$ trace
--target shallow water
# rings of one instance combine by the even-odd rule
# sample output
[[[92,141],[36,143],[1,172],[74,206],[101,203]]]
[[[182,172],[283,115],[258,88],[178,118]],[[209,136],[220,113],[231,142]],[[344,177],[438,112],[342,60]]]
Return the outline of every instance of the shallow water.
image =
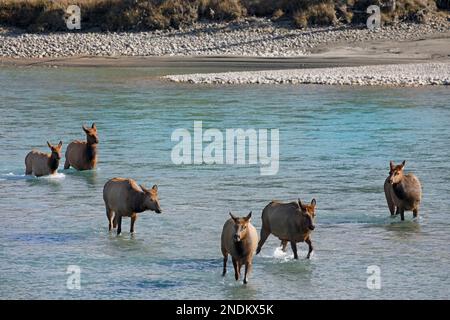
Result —
[[[445,88],[365,88],[306,86],[257,86],[225,87],[180,85],[156,81],[152,76],[165,71],[148,69],[28,69],[0,69],[0,216],[0,298],[177,299],[375,299],[450,298],[450,289],[449,156],[450,90]],[[253,222],[259,231],[261,210],[272,199],[291,201],[300,197],[305,201],[317,198],[317,227],[313,234],[314,256],[306,261],[307,245],[299,244],[301,259],[294,261],[290,250],[285,254],[278,249],[279,241],[271,236],[254,261],[254,271],[248,286],[234,281],[231,262],[225,279],[221,275],[220,233],[229,211],[242,216],[253,210]],[[171,161],[171,133],[178,128],[186,128],[192,132],[194,119],[203,121],[203,128],[280,128],[280,169],[276,176],[260,176],[259,166],[203,165],[174,165]],[[98,170],[86,172],[61,169],[57,177],[32,178],[24,176],[24,157],[32,147],[47,151],[46,141],[67,143],[84,137],[80,124],[97,122],[100,140],[100,156]],[[134,236],[129,235],[129,219],[124,220],[123,234],[118,237],[108,233],[102,194],[103,184],[113,176],[131,177],[148,186],[158,184],[163,215],[147,212],[139,215]],[[383,185],[391,158],[396,161],[407,160],[407,170],[415,173],[422,181],[424,193],[420,218],[416,221],[407,212],[405,223],[390,217],[384,198]],[[68,265],[81,266],[81,290],[69,290],[66,285]],[[381,268],[381,290],[368,290],[366,283],[370,264]]]

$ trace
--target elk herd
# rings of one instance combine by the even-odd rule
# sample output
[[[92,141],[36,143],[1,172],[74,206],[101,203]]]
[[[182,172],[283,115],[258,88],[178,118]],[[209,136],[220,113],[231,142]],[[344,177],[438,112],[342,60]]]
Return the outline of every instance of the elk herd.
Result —
[[[286,251],[289,242],[295,258],[298,260],[297,243],[304,242],[308,245],[307,259],[309,259],[313,250],[311,234],[315,228],[316,200],[312,199],[311,203],[303,203],[299,198],[297,201],[286,203],[271,201],[262,211],[262,225],[259,238],[256,229],[251,222],[252,211],[246,217],[239,217],[229,213],[230,217],[223,226],[221,237],[221,251],[223,255],[223,276],[225,276],[228,256],[231,256],[236,280],[239,280],[242,266],[246,268],[243,282],[247,283],[252,267],[253,256],[259,254],[270,233],[281,241],[281,250]],[[158,197],[158,187],[155,185],[150,189],[136,183],[133,179],[121,178],[112,178],[105,183],[103,190],[103,198],[108,222],[109,232],[117,228],[117,236],[121,233],[122,217],[131,217],[130,233],[133,233],[137,214],[149,210],[162,213]],[[404,220],[404,211],[412,211],[414,218],[418,216],[422,193],[422,187],[417,177],[411,173],[404,174],[405,161],[396,166],[391,160],[389,174],[384,183],[384,190],[389,210],[392,216],[400,214],[401,220]],[[86,135],[86,141],[74,140],[66,147],[64,170],[72,167],[77,170],[90,170],[95,168],[97,163],[97,146],[99,141],[95,122],[91,127],[81,126]],[[30,151],[25,158],[25,174],[38,177],[55,174],[58,170],[63,144],[61,140],[56,146],[46,142],[52,152],[46,153],[35,150]]]

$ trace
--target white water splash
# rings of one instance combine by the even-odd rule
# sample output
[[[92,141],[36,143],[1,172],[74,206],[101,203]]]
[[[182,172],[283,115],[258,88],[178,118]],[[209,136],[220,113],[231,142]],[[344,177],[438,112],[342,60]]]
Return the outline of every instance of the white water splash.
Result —
[[[39,179],[49,179],[54,180],[63,179],[65,178],[65,174],[57,172],[57,173],[50,175],[39,177]]]
[[[26,176],[24,174],[22,175],[17,175],[12,172],[10,172],[6,174],[3,174],[3,176]]]
[[[12,172],[8,172],[10,173],[2,174],[0,176],[0,180],[24,180],[39,179],[43,179],[56,180],[63,179],[65,178],[65,174],[57,172],[57,173],[50,175],[39,177],[35,177],[34,175],[16,174]]]
[[[12,172],[8,172],[10,173],[2,174],[0,176],[2,181],[3,180],[14,180],[29,179],[33,177],[31,176],[27,176],[24,174],[16,174]]]
[[[272,258],[278,260],[283,263],[288,262],[294,260],[294,255],[292,251],[288,248],[287,248],[286,252],[283,251],[281,245],[280,247],[276,247],[272,254],[273,255],[262,255],[262,257],[267,258]],[[303,252],[299,249],[298,248],[298,253],[299,259],[305,258],[306,257],[306,253],[301,253]],[[310,256],[310,259],[314,259],[315,251],[313,251]]]
[[[274,258],[283,262],[286,262],[291,260],[294,259],[294,256],[292,252],[285,252],[283,251],[281,246],[276,248],[275,249],[272,254],[273,255],[261,255],[265,258]]]
[[[282,260],[285,262],[289,261],[293,259],[294,259],[294,257],[293,253],[284,252],[282,249],[282,247],[278,247],[274,250],[273,255],[273,257],[276,259]]]

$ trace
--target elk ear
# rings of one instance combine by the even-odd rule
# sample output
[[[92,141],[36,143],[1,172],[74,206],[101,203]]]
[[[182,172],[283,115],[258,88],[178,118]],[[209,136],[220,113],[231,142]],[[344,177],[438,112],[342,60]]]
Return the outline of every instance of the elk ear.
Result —
[[[147,193],[148,193],[148,190],[143,186],[145,185],[141,184],[139,185],[142,190]]]
[[[402,168],[405,166],[406,162],[406,161],[405,159],[402,163]]]
[[[85,127],[85,125],[82,126],[83,132],[84,130],[87,134],[89,131],[89,129]]]
[[[61,140],[58,145],[59,148],[61,148],[63,143],[62,142]]]
[[[250,212],[245,218],[245,219],[247,222],[250,221],[252,213],[252,211],[250,211]]]
[[[91,127],[91,128],[96,130],[97,128],[96,129],[96,125],[94,122]]]
[[[47,144],[50,149],[52,148],[52,146],[47,140]]]
[[[236,222],[238,218],[235,216],[230,212],[229,213],[229,214],[234,221]]]
[[[311,204],[314,208],[316,205],[316,201],[314,197],[311,202]]]
[[[393,161],[390,161],[390,168],[392,171],[395,167],[395,165]]]
[[[302,203],[300,199],[301,198],[298,198],[298,202],[299,208],[303,210],[303,208],[304,208]]]
[[[153,185],[152,189],[157,192],[158,191],[158,187],[155,183],[155,185]]]

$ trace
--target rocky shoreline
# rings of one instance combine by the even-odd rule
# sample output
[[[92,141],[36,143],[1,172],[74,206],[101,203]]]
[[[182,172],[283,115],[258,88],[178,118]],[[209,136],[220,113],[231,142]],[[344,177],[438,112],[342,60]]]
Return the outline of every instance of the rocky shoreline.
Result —
[[[255,71],[200,74],[176,75],[165,76],[164,79],[177,83],[237,85],[244,84],[310,84],[343,85],[371,86],[376,85],[403,86],[448,85],[450,85],[450,63],[422,63],[418,64],[380,65],[353,67],[302,69]]]
[[[450,22],[446,19],[436,19],[427,24],[400,23],[389,26],[385,26],[375,31],[368,30],[365,26],[351,27],[346,25],[330,27],[298,29],[262,18],[257,18],[229,23],[198,23],[186,29],[143,32],[104,33],[92,32],[72,32],[40,34],[25,33],[19,30],[5,29],[0,29],[0,57],[8,57],[21,59],[32,58],[51,58],[81,56],[105,56],[109,57],[126,56],[240,56],[267,57],[291,57],[307,55],[319,46],[330,43],[343,42],[352,43],[379,40],[391,40],[395,41],[419,39],[424,37],[441,34],[450,30]]]

